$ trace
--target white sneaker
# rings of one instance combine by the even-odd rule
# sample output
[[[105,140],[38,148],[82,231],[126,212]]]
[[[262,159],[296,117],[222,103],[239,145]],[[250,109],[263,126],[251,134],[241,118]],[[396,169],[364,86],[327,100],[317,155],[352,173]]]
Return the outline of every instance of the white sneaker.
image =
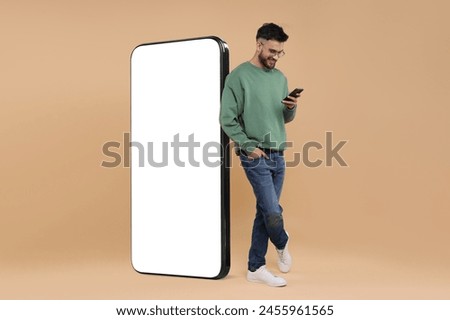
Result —
[[[255,271],[254,272],[248,271],[247,276],[247,280],[251,282],[257,283],[261,283],[266,284],[273,287],[279,287],[286,286],[287,283],[286,280],[280,277],[274,275],[269,271],[267,269],[265,265],[259,268]]]
[[[288,245],[289,239],[284,249],[280,250],[276,249],[276,250],[278,254],[278,265],[279,269],[281,272],[286,273],[290,271],[292,264],[292,258],[288,250]]]

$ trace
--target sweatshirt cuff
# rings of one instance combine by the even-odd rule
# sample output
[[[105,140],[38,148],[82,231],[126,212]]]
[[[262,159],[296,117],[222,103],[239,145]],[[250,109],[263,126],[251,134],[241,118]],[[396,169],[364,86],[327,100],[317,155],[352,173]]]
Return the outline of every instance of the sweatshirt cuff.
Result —
[[[285,105],[285,110],[290,111],[294,111],[297,107],[297,106],[296,104],[293,108],[289,108],[286,106]]]
[[[243,145],[239,146],[247,153],[251,153],[257,148],[258,144],[258,142],[254,141],[247,141],[249,142],[245,142]]]

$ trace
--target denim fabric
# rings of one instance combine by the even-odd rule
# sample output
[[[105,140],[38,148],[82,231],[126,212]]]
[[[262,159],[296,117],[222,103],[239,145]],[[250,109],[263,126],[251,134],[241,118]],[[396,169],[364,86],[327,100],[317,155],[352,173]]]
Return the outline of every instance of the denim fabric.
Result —
[[[288,237],[284,229],[283,217],[282,214],[283,210],[279,203],[285,172],[285,161],[283,156],[277,152],[267,154],[270,159],[262,157],[254,160],[250,159],[244,154],[240,155],[241,164],[252,187],[256,198],[256,214],[253,225],[251,245],[249,252],[248,270],[253,271],[266,264],[265,257],[268,247],[268,239],[272,242],[277,249],[283,249],[287,243]]]

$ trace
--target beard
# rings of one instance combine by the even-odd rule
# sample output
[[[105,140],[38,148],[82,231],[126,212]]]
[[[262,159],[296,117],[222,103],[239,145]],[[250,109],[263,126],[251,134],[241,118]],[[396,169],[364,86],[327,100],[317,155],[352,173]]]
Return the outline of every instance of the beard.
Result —
[[[262,54],[261,52],[258,56],[258,58],[260,62],[265,68],[269,69],[273,69],[275,66],[277,61],[274,58],[270,57],[265,58]]]

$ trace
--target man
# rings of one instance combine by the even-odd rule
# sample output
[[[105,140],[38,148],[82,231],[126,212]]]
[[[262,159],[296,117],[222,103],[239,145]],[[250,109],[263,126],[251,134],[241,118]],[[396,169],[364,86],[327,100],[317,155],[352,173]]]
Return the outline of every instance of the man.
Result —
[[[283,100],[288,94],[287,78],[275,67],[277,62],[285,53],[283,48],[288,36],[279,25],[268,23],[258,29],[256,37],[256,51],[251,60],[243,63],[233,70],[226,79],[222,97],[220,117],[220,122],[224,131],[236,144],[242,165],[256,197],[256,215],[254,220],[248,265],[247,280],[253,282],[264,283],[270,286],[284,286],[288,283],[281,277],[273,275],[266,267],[265,255],[267,251],[269,238],[277,249],[278,257],[278,265],[281,272],[285,273],[290,270],[292,262],[288,249],[288,235],[285,230],[282,213],[283,210],[279,203],[285,171],[285,164],[283,153],[286,146],[286,138],[285,123],[292,121],[296,114],[297,97],[290,97],[290,100]]]

